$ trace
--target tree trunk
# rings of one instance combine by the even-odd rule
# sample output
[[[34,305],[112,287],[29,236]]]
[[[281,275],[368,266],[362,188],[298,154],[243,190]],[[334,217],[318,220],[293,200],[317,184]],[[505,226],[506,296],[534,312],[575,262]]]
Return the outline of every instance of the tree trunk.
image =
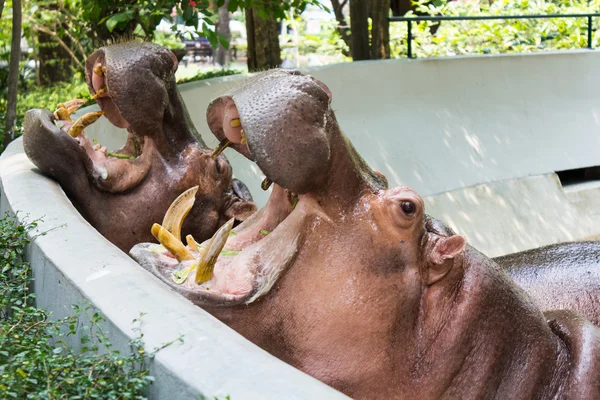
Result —
[[[217,32],[224,36],[229,43],[231,39],[231,33],[229,25],[230,19],[230,15],[228,9],[229,0],[225,0],[225,3],[218,10],[218,17]],[[215,62],[223,67],[229,64],[230,60],[229,48],[228,50],[220,44],[219,45],[216,52]]]
[[[2,17],[3,7],[4,9],[5,0],[0,0],[0,18]]]
[[[347,22],[343,13],[343,9],[349,0],[345,0],[341,3],[337,0],[331,0],[332,7],[337,21],[337,31],[344,42],[349,49],[351,49],[351,40],[350,27]],[[346,55],[351,55],[349,54],[343,54]]]
[[[370,59],[369,31],[368,26],[368,0],[351,0],[350,3],[351,41],[352,57],[354,61]]]
[[[281,51],[279,43],[278,30],[278,26],[276,20],[272,17],[267,20],[260,18],[256,9],[252,8],[246,8],[246,24],[248,44],[247,55],[248,59],[247,62],[249,72],[253,72],[281,66]]]
[[[411,10],[415,11],[415,7],[412,5],[410,0],[391,0],[391,4],[392,14],[394,16],[404,16],[407,12]]]
[[[390,6],[390,0],[370,0],[369,14],[372,22],[371,37],[371,46],[370,50],[371,59],[386,59],[390,58],[389,39],[389,23],[388,19]]]
[[[12,5],[13,13],[12,30],[11,51],[9,65],[8,90],[7,107],[5,124],[4,149],[14,139],[14,135],[16,118],[17,94],[19,75],[19,68],[21,51],[20,50],[20,45],[22,29],[22,9],[21,0],[13,0]]]

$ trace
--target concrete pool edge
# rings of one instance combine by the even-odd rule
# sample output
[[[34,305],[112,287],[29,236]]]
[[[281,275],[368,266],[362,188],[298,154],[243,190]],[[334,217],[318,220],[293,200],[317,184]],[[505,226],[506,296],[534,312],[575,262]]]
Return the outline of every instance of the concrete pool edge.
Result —
[[[40,174],[27,158],[22,149],[22,140],[18,139],[7,148],[0,158],[1,203],[0,211],[15,214],[20,221],[42,218],[36,232],[50,232],[35,239],[28,247],[27,258],[31,262],[35,280],[34,284],[38,305],[52,312],[54,317],[58,318],[70,312],[71,305],[86,300],[106,318],[105,327],[110,340],[118,349],[127,349],[129,340],[136,336],[131,322],[144,312],[142,327],[146,349],[150,351],[183,335],[184,342],[172,344],[158,353],[151,367],[156,380],[150,387],[150,397],[155,398],[195,398],[219,396],[229,396],[233,399],[295,399],[316,398],[341,399],[347,397],[324,384],[277,359],[248,341],[204,311],[172,291],[105,239],[82,218],[56,183]]]

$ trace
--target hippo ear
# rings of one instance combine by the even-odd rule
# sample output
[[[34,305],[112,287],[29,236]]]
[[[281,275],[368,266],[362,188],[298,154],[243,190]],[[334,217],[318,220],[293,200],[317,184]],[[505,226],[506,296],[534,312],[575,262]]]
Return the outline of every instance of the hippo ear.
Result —
[[[466,240],[464,237],[457,235],[447,237],[440,236],[431,249],[428,259],[429,262],[426,279],[428,285],[432,285],[444,277],[450,270],[454,264],[454,259],[465,251],[466,244]]]

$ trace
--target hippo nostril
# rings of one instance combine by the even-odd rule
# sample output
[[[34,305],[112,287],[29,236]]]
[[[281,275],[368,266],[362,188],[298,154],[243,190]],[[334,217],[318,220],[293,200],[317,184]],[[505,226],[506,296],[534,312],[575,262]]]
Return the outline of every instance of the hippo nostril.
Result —
[[[220,162],[221,161],[217,159],[215,163],[215,166],[217,174],[221,174],[222,172],[222,167]]]

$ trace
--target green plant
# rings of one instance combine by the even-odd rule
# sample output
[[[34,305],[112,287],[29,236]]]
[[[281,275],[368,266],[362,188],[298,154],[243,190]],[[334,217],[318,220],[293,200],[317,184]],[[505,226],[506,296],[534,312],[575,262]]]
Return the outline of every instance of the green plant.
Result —
[[[427,21],[413,23],[413,54],[419,57],[442,56],[479,53],[492,54],[511,52],[529,52],[562,49],[581,48],[587,46],[587,18],[559,18],[555,19],[525,20],[448,21],[444,21],[438,24]],[[543,0],[500,0],[492,2],[461,2],[455,1],[431,2],[427,0],[416,0],[417,12],[428,15],[461,16],[474,15],[561,14],[595,12],[600,5],[599,0],[576,0],[568,2],[551,2]],[[392,57],[407,57],[407,23],[393,22],[390,25],[390,49]],[[597,47],[600,42],[600,35],[594,35],[593,46]],[[597,29],[600,22],[595,17],[593,29]],[[406,16],[415,15],[412,11]],[[436,24],[438,29],[432,29]]]
[[[152,42],[167,48],[170,49],[184,49],[185,47],[184,42],[174,34],[170,34],[162,32],[156,31],[153,38]]]
[[[46,311],[34,306],[35,294],[31,292],[31,266],[24,261],[25,249],[30,240],[28,234],[37,226],[36,222],[19,224],[7,215],[0,222],[0,260],[2,267],[0,274],[0,398],[30,399],[142,399],[146,388],[153,380],[147,368],[147,362],[159,350],[170,344],[163,345],[148,355],[144,350],[139,318],[134,320],[136,336],[130,343],[128,354],[122,354],[112,346],[102,330],[102,317],[88,305],[82,306],[73,306],[74,313],[68,317],[54,321],[50,320]],[[75,350],[66,343],[76,335],[80,336],[80,348]]]

